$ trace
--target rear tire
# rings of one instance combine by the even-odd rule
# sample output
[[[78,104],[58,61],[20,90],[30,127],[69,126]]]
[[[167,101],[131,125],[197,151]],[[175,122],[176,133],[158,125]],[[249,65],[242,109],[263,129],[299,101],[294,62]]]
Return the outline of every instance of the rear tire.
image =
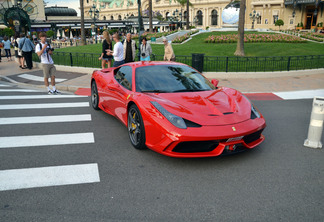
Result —
[[[93,109],[97,110],[101,109],[99,107],[99,98],[96,82],[94,81],[92,81],[91,86],[91,102]]]
[[[127,125],[129,137],[132,144],[136,149],[143,150],[147,148],[145,144],[145,130],[143,120],[140,112],[138,108],[134,103],[133,105],[131,105],[128,111],[128,123]]]

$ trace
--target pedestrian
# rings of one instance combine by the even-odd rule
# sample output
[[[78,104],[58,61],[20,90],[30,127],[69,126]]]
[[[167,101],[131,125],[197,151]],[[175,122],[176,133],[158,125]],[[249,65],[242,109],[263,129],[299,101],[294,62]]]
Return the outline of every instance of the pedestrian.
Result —
[[[36,46],[36,47],[35,51],[40,58],[42,65],[43,72],[44,76],[44,82],[49,94],[59,94],[60,92],[56,90],[55,83],[55,76],[56,68],[55,68],[53,60],[51,56],[54,50],[46,41],[47,36],[45,32],[41,32],[39,35],[40,41]],[[52,89],[50,89],[49,84],[48,78],[51,78],[51,81]]]
[[[1,53],[3,46],[2,42],[0,42],[0,61],[1,63],[2,53],[1,55],[2,51]]]
[[[27,38],[23,33],[22,37],[19,42],[19,47],[22,51],[22,54],[26,62],[27,67],[28,69],[32,69],[33,67],[32,57],[32,53],[35,48],[35,46],[29,38]]]
[[[107,55],[107,50],[112,50],[112,42],[108,31],[103,31],[103,35],[104,39],[102,46],[102,53],[100,58],[99,56],[99,60],[102,60],[102,69],[105,69],[105,65],[107,64],[109,69],[111,66],[111,64],[113,57],[112,55]]]
[[[23,56],[22,51],[19,46],[20,39],[23,37],[23,34],[19,34],[21,35],[16,39],[16,41],[18,44],[17,50],[18,58],[19,67],[23,69],[24,69],[28,68],[25,66],[25,60]]]
[[[175,60],[175,55],[172,47],[170,43],[168,43],[168,39],[167,41],[166,37],[164,37],[162,38],[164,45],[164,61],[175,61],[176,59]]]
[[[141,47],[140,46],[141,51],[141,55],[140,60],[143,61],[150,61],[150,57],[152,53],[152,49],[150,45],[147,41],[147,38],[145,37],[143,37]]]
[[[117,67],[125,63],[124,58],[124,52],[122,43],[120,41],[120,37],[118,33],[115,33],[113,36],[113,40],[116,42],[114,46],[113,51],[109,50],[107,50],[107,55],[113,55],[114,59],[114,62],[113,67]]]
[[[131,39],[131,33],[127,33],[126,38],[126,39],[123,44],[124,53],[124,57],[125,63],[134,62],[135,60],[136,52],[137,48],[136,43],[135,41]]]
[[[2,42],[3,44],[4,49],[6,54],[6,56],[9,62],[10,60],[11,62],[11,41],[7,38],[9,37],[5,36]]]

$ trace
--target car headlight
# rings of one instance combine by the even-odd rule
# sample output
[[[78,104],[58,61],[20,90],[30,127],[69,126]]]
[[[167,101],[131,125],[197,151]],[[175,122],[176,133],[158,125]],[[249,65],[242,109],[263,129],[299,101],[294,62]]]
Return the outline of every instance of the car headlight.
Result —
[[[253,105],[251,101],[244,95],[243,96],[250,102],[251,106],[251,119],[254,119],[262,117],[261,116],[261,115],[258,111]]]
[[[187,127],[185,121],[180,117],[171,113],[168,111],[157,102],[153,101],[151,101],[151,103],[166,119],[175,126],[182,129],[186,129]]]

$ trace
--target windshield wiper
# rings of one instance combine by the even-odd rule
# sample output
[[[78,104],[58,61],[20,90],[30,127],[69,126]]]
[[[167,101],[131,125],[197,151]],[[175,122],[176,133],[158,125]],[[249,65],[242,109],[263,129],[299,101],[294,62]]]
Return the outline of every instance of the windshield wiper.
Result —
[[[161,90],[143,90],[140,92],[145,93],[166,93],[169,91]]]
[[[204,91],[209,91],[209,89],[183,89],[179,90],[172,91],[175,92],[189,92]]]

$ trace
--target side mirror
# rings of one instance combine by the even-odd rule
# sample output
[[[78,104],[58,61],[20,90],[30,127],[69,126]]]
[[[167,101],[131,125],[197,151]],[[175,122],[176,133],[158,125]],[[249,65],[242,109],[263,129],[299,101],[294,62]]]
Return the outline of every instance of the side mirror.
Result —
[[[211,82],[217,89],[217,87],[219,82],[220,81],[216,79],[212,79]]]

